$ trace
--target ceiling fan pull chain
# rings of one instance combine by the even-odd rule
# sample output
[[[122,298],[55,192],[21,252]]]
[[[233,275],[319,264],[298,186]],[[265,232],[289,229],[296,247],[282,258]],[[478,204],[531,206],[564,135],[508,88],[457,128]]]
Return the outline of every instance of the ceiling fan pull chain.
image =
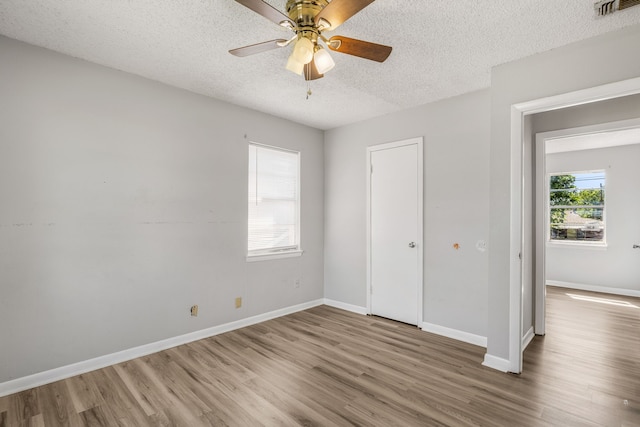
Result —
[[[310,98],[308,97],[312,95],[311,87],[310,86],[310,82],[307,82],[307,86],[306,99],[307,100]]]

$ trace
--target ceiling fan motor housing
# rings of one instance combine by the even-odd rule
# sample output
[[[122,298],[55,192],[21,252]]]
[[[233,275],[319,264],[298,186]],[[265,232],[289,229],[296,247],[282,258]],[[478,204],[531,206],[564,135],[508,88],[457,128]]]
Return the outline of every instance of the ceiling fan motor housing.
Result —
[[[310,27],[310,31],[315,25],[314,18],[321,10],[329,4],[329,0],[288,0],[286,7],[288,15],[293,22],[299,27]]]

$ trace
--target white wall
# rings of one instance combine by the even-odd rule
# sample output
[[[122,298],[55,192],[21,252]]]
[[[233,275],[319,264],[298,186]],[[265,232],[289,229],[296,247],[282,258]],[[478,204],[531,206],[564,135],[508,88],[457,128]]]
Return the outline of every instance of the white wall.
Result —
[[[487,355],[496,359],[509,360],[510,291],[511,267],[518,255],[510,251],[511,238],[520,235],[519,231],[512,233],[510,215],[512,204],[517,205],[521,201],[512,199],[512,185],[521,185],[517,182],[512,183],[511,106],[515,104],[594,87],[640,76],[640,59],[637,48],[640,43],[640,24],[628,28],[496,67],[492,71],[491,103],[490,218],[488,349]]]
[[[424,322],[475,335],[486,336],[487,303],[487,253],[478,251],[475,246],[478,240],[486,240],[488,233],[488,169],[490,93],[484,90],[329,131],[325,135],[325,297],[360,307],[366,307],[366,146],[423,136],[425,145],[424,154]],[[460,250],[453,249],[453,243],[459,243]]]
[[[323,297],[323,132],[99,66],[0,37],[0,384],[5,381]],[[302,258],[250,263],[245,262],[247,207],[247,134],[248,139],[302,151]],[[199,317],[189,317],[189,306],[199,304]],[[233,298],[243,296],[243,308],[235,310]],[[293,287],[299,277],[302,286]]]
[[[573,283],[583,285],[640,291],[640,250],[632,248],[633,244],[640,244],[640,222],[637,217],[640,210],[640,144],[617,147],[551,154],[547,155],[546,167],[548,173],[594,170],[606,170],[606,192],[605,203],[607,228],[606,233],[607,249],[598,249],[586,247],[548,244],[546,250],[546,274],[547,280]]]

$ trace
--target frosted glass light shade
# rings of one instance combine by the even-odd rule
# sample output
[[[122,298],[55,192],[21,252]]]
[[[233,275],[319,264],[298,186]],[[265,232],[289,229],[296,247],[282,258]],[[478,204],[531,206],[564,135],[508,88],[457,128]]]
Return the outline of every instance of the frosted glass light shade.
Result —
[[[324,74],[329,71],[335,66],[335,62],[327,51],[321,48],[314,54],[314,62],[317,70],[320,74]]]
[[[295,73],[301,76],[304,69],[304,64],[299,62],[295,59],[293,54],[291,54],[286,65],[286,69]]]
[[[314,51],[314,45],[312,41],[305,37],[301,37],[296,43],[292,53],[292,57],[298,62],[302,64],[308,64],[313,59]]]

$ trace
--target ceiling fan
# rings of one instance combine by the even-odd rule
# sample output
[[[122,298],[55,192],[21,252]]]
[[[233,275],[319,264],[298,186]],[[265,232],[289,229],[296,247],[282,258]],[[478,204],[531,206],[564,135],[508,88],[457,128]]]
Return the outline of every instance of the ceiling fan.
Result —
[[[304,74],[305,80],[317,80],[334,67],[335,63],[329,54],[319,42],[321,41],[331,50],[383,63],[392,52],[392,47],[341,36],[324,37],[323,32],[333,30],[375,0],[288,0],[286,6],[287,16],[263,0],[235,0],[239,3],[279,25],[289,29],[296,34],[289,39],[277,39],[230,50],[233,55],[243,57],[278,48],[283,48],[294,42],[293,49],[286,66],[288,70],[300,75]]]

